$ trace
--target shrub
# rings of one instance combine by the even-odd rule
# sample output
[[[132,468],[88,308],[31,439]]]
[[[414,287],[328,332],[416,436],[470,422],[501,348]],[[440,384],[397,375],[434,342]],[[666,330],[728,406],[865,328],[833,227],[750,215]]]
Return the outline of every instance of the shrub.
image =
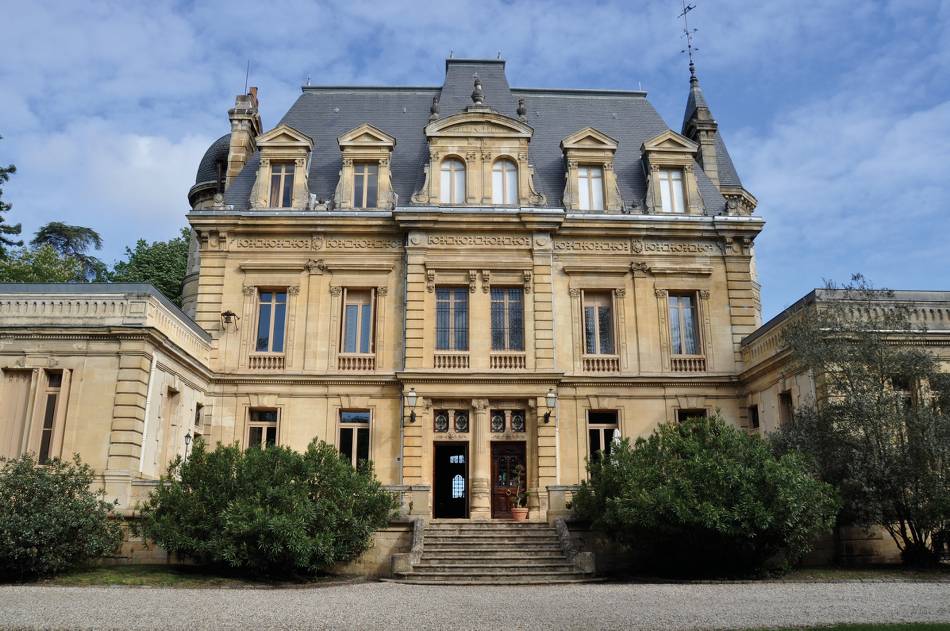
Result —
[[[590,480],[582,484],[574,500],[576,514],[630,549],[647,570],[674,575],[747,575],[782,569],[808,551],[814,539],[832,527],[837,504],[833,489],[813,477],[799,456],[791,454],[776,458],[761,438],[750,436],[717,418],[693,419],[677,425],[663,424],[648,439],[639,439],[632,445],[625,439],[610,454],[588,465]]]
[[[187,461],[174,461],[162,483],[153,493],[141,511],[143,533],[170,552],[186,555],[200,563],[223,566],[269,576],[312,575],[342,561],[350,561],[368,548],[374,531],[385,526],[398,503],[393,495],[383,489],[368,465],[356,470],[329,445],[314,441],[303,454],[282,446],[241,451],[235,446],[220,446],[209,452],[199,439]]]
[[[114,552],[121,541],[121,527],[109,517],[113,505],[103,501],[103,492],[89,490],[95,479],[92,469],[75,456],[72,462],[55,460],[40,466],[31,453],[15,459],[0,459],[0,578],[22,580],[54,574],[76,566],[86,560]]]

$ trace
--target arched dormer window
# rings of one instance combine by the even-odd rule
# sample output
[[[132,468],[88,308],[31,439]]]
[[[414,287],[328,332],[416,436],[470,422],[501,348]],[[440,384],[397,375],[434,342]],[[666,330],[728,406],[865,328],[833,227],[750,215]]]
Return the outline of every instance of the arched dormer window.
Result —
[[[440,196],[440,202],[446,204],[461,204],[465,203],[466,185],[465,165],[461,160],[454,158],[447,158],[441,162]]]
[[[492,170],[492,204],[501,205],[513,206],[518,204],[518,174],[516,165],[510,160],[506,159],[499,159],[494,164]]]

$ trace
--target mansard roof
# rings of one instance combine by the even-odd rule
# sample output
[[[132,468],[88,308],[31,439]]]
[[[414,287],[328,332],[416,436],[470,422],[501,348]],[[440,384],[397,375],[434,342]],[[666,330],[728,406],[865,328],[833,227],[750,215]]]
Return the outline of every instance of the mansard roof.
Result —
[[[524,99],[527,112],[523,123],[534,130],[529,147],[529,162],[534,166],[536,187],[552,207],[561,207],[566,166],[560,142],[581,129],[591,127],[617,141],[614,167],[623,200],[629,207],[642,206],[646,195],[646,182],[640,149],[643,142],[670,128],[640,91],[511,88],[506,80],[504,60],[446,60],[445,83],[440,87],[372,87],[308,86],[280,122],[294,127],[314,139],[308,186],[320,201],[333,198],[343,158],[337,148],[337,137],[365,123],[375,127],[398,140],[391,159],[392,183],[401,205],[407,205],[412,194],[422,186],[428,153],[425,129],[429,125],[433,97],[439,97],[439,121],[463,112],[472,105],[473,77],[476,73],[481,81],[485,107],[518,122],[518,99]],[[225,202],[237,210],[246,210],[260,159],[256,153],[225,192]],[[707,212],[718,215],[726,201],[697,165],[697,179]]]
[[[216,182],[218,178],[217,162],[227,165],[231,134],[229,133],[222,136],[212,143],[200,161],[195,180],[195,184],[199,184],[207,182]]]

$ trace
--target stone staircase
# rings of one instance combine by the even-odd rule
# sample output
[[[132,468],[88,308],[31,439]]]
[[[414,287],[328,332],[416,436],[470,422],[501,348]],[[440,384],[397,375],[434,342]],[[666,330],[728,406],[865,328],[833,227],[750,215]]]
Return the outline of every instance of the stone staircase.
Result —
[[[562,549],[556,528],[545,523],[525,522],[478,522],[445,520],[431,522],[425,526],[421,559],[412,566],[411,570],[395,574],[399,582],[415,584],[490,585],[514,585],[588,582],[593,578],[592,573],[579,570],[573,561],[567,557]]]

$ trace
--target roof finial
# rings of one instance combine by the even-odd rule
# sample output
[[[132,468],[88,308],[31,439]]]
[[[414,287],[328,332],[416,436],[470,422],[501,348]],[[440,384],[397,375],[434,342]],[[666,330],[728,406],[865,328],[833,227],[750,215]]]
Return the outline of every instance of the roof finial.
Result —
[[[475,105],[482,105],[484,101],[484,96],[481,83],[477,73],[473,74],[474,84],[474,88],[471,97]]]
[[[519,119],[526,123],[527,120],[527,110],[525,98],[521,96],[518,100],[517,112]]]
[[[434,95],[432,101],[430,109],[430,114],[429,121],[435,120],[439,118],[440,103],[440,99],[438,95]]]
[[[687,53],[689,61],[690,79],[691,84],[699,83],[695,71],[695,66],[693,58],[693,53],[700,50],[693,45],[693,34],[697,32],[696,28],[690,29],[688,23],[688,14],[697,7],[695,4],[687,4],[686,0],[682,0],[683,11],[677,16],[683,19],[683,35],[686,39],[687,47],[680,52]]]

